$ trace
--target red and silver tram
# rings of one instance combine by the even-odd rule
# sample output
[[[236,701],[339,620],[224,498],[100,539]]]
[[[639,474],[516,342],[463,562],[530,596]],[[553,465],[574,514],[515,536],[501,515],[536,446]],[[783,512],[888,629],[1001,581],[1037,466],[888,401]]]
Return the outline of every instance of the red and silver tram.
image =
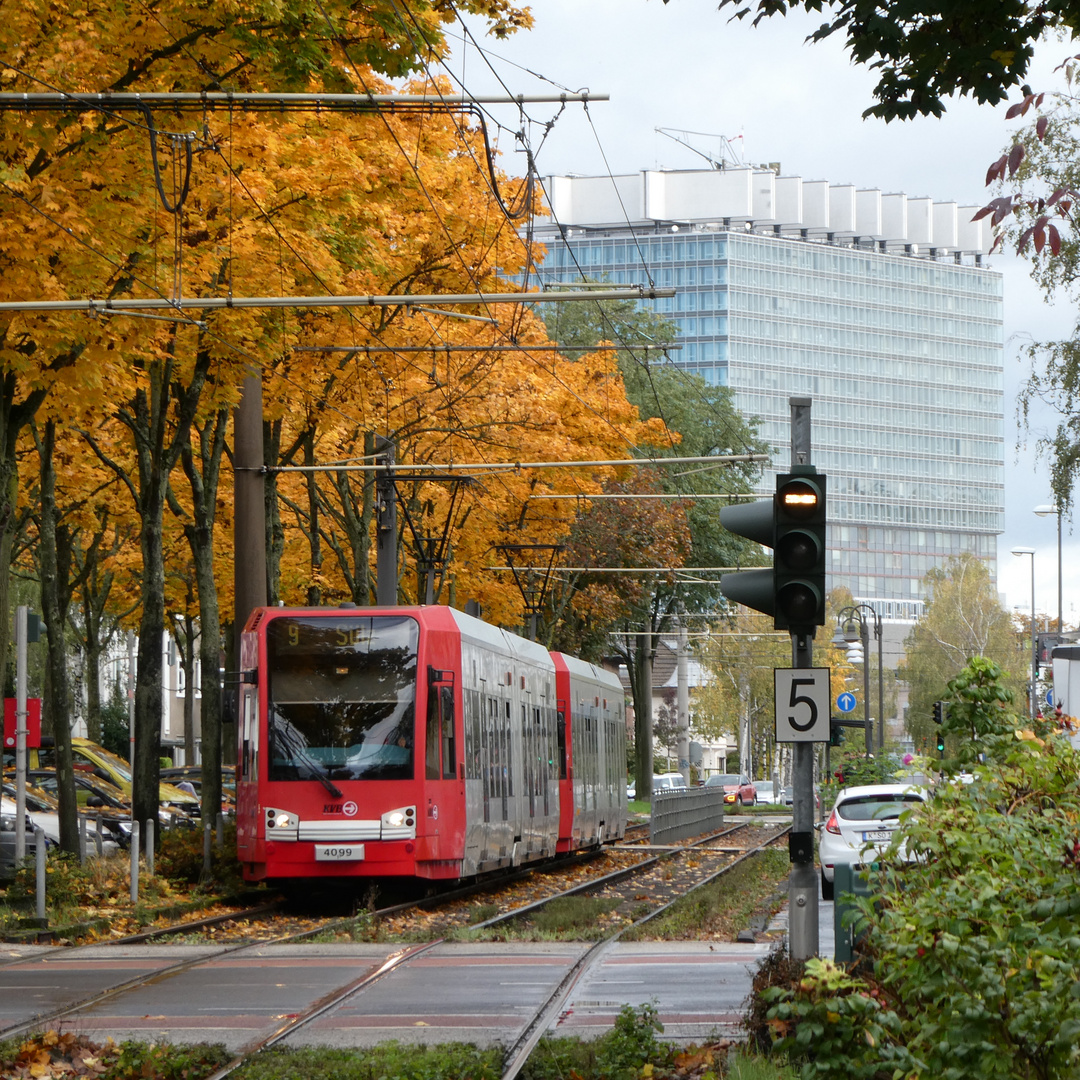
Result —
[[[622,686],[613,674],[514,635],[451,608],[430,606],[381,608],[256,609],[243,630],[241,652],[242,683],[237,788],[238,854],[247,880],[368,877],[455,879],[526,863],[624,836],[626,823],[625,725]]]

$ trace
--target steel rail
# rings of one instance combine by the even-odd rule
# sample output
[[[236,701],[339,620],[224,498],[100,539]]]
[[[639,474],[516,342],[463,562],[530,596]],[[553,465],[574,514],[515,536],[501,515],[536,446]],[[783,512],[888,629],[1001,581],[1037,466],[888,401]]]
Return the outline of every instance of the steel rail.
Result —
[[[473,925],[475,930],[485,929],[534,913],[554,901],[566,897],[584,894],[631,877],[654,866],[666,858],[679,857],[695,848],[747,827],[750,821],[699,839],[688,845],[672,846],[659,854],[589,881],[581,883],[561,892],[516,909],[495,916],[488,920]],[[634,852],[633,845],[627,845],[619,850]]]
[[[576,852],[567,857],[476,882],[458,889],[344,918],[334,919],[307,930],[251,942],[223,946],[212,955],[189,958],[131,978],[88,997],[51,1011],[43,1012],[0,1031],[0,1039],[11,1037],[93,1006],[136,987],[144,982],[178,974],[200,964],[211,964],[220,957],[248,949],[297,942],[329,932],[350,930],[369,917],[376,919],[415,909],[435,907],[442,903],[484,893],[492,889],[527,878],[535,874],[559,870],[587,862],[603,853],[603,847]],[[76,953],[92,948],[108,948],[147,941],[230,920],[237,920],[273,908],[271,903],[254,908],[163,928],[104,942],[94,942],[57,952],[57,957],[66,960]],[[3,968],[33,961],[35,957],[21,956],[0,965]]]
[[[430,950],[442,943],[443,939],[437,939],[388,958],[378,970],[360,977],[330,992],[303,1012],[289,1018],[271,1034],[249,1045],[229,1063],[209,1076],[204,1080],[223,1080],[260,1053],[270,1048],[300,1029],[343,1003],[356,993],[370,986],[383,977],[417,956]]]
[[[626,933],[644,924],[683,899],[680,896],[627,926],[614,931],[603,940],[596,943],[580,957],[557,987],[534,1013],[533,1018],[507,1051],[501,1080],[515,1080],[550,1023],[550,1018],[561,1010],[573,987],[585,972]],[[692,887],[684,896],[708,884],[752,856],[758,854],[790,831],[789,826]]]

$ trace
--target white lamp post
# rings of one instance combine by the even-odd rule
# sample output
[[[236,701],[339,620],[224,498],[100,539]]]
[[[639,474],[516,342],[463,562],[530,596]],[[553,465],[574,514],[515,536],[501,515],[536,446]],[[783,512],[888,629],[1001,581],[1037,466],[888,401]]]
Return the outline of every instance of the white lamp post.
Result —
[[[1035,549],[1030,547],[1013,547],[1010,552],[1015,556],[1030,555],[1031,567],[1031,634],[1032,638],[1031,655],[1031,679],[1029,697],[1030,715],[1033,721],[1036,714],[1037,688],[1037,643],[1035,605],[1035,582],[1034,561]]]
[[[1062,577],[1062,524],[1060,508],[1055,505],[1041,505],[1034,508],[1034,513],[1040,517],[1053,516],[1057,517],[1057,583],[1058,617],[1057,629],[1059,633],[1063,632],[1063,600]]]

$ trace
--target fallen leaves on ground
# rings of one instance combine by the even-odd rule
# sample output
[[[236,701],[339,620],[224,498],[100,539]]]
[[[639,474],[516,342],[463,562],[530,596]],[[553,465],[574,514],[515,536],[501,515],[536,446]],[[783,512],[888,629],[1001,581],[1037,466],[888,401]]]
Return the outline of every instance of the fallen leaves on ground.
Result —
[[[106,1072],[119,1054],[119,1047],[110,1039],[104,1044],[95,1043],[85,1037],[69,1032],[49,1031],[22,1042],[14,1061],[0,1061],[4,1076],[16,1080],[74,1076],[100,1076]]]

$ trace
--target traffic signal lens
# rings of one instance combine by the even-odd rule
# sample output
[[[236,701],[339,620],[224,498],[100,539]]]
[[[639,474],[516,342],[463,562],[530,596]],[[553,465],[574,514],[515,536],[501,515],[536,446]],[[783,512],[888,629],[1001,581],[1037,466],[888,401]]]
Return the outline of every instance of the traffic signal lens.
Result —
[[[776,550],[783,564],[793,570],[807,570],[815,567],[821,555],[821,543],[814,534],[802,531],[794,531],[786,534],[777,542]]]
[[[819,494],[817,488],[805,481],[793,480],[783,485],[779,492],[779,501],[784,511],[791,516],[796,518],[807,517],[815,513],[818,507]]]
[[[777,594],[777,607],[790,623],[814,623],[818,614],[820,596],[809,584],[799,581],[793,581],[782,586]]]

